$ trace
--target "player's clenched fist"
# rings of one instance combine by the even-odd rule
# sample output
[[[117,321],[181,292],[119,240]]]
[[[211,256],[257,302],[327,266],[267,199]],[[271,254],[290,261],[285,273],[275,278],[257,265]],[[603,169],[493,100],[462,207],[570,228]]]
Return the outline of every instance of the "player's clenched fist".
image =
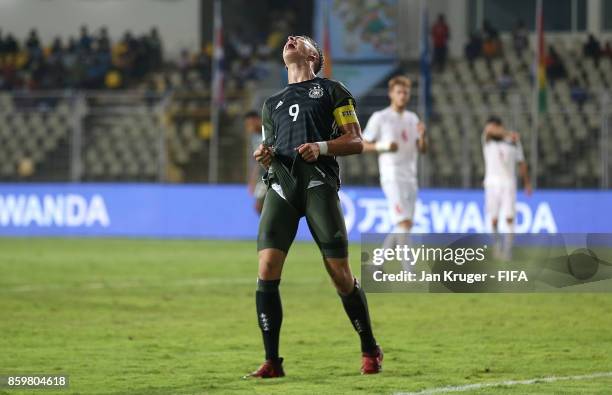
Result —
[[[307,143],[301,145],[296,148],[298,152],[301,156],[306,162],[315,162],[318,158],[320,154],[320,148],[318,144],[314,143]]]
[[[267,169],[269,167],[272,160],[272,155],[273,157],[272,151],[267,147],[262,144],[260,144],[258,148],[254,151],[253,156],[257,162],[258,162]]]

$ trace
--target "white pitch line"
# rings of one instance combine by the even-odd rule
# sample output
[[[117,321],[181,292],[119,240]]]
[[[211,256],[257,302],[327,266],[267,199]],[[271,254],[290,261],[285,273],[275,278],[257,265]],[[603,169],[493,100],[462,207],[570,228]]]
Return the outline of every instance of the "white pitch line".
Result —
[[[554,376],[544,377],[522,380],[510,380],[497,382],[481,383],[477,383],[458,386],[450,386],[427,389],[416,392],[399,392],[393,394],[395,395],[424,395],[455,392],[463,392],[473,390],[478,390],[486,388],[507,386],[524,385],[528,385],[561,381],[586,380],[607,377],[612,377],[612,371],[610,372],[601,372],[585,375],[563,376]]]
[[[0,293],[5,292],[21,292],[25,293],[29,292],[63,290],[87,290],[110,289],[120,289],[150,287],[175,286],[198,286],[221,285],[231,285],[256,284],[256,276],[251,277],[236,277],[222,278],[216,277],[189,279],[179,280],[160,283],[151,283],[136,281],[123,281],[93,282],[70,284],[56,284],[50,283],[44,284],[23,284],[10,286],[0,287]],[[321,280],[317,278],[299,278],[301,279],[288,280],[287,283],[292,284],[312,284]]]

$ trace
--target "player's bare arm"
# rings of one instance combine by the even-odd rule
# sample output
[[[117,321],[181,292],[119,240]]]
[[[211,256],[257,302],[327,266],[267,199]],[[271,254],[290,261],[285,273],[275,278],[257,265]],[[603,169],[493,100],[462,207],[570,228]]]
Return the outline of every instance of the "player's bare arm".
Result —
[[[378,142],[374,141],[370,142],[366,141],[363,141],[363,152],[396,152],[398,149],[398,144],[395,142]]]
[[[337,156],[343,156],[362,153],[363,149],[363,143],[360,124],[357,121],[340,126],[341,136],[328,142],[328,155]]]
[[[399,147],[398,143],[394,141],[380,141],[370,136],[370,138],[363,141],[363,152],[375,152],[379,153],[392,152],[396,152]],[[372,127],[376,129],[378,127],[372,125],[376,123],[377,116],[375,112],[370,119],[367,127],[365,128]]]
[[[527,163],[523,161],[519,163],[519,172],[520,176],[523,181],[524,190],[527,195],[527,196],[531,196],[532,192],[532,188]]]
[[[419,136],[416,143],[417,144],[417,148],[420,153],[426,153],[428,148],[428,144],[426,136],[426,126],[423,122],[419,122],[417,126],[417,131],[419,135]]]
[[[532,190],[528,166],[525,160],[519,163],[519,174],[523,182],[525,192],[529,197],[532,193]],[[510,138],[513,143],[520,143],[520,134],[515,131],[509,131],[504,129],[505,134]]]
[[[532,193],[532,189],[531,184],[528,167],[526,161],[519,162],[519,174],[522,180],[525,191],[529,197]],[[502,125],[498,128],[501,130],[503,138],[509,138],[514,144],[519,143],[520,139],[520,135],[517,131],[512,131],[505,129]]]
[[[301,157],[308,162],[313,162],[317,160],[319,155],[342,156],[357,154],[361,153],[363,150],[363,143],[361,135],[361,129],[358,122],[354,122],[340,127],[342,135],[335,139],[325,142],[327,150],[326,152],[321,152],[321,143],[309,143],[303,144],[296,148]]]
[[[493,123],[489,123],[485,126],[484,133],[486,141],[493,140],[500,140],[506,138],[508,135],[508,133],[504,127],[500,125]]]

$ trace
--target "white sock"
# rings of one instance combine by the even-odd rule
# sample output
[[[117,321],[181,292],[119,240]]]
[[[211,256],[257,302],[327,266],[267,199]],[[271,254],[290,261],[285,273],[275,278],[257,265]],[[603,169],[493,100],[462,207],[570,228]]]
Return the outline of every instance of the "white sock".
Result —
[[[410,230],[411,229],[399,226],[395,226],[393,231],[396,236],[396,243],[403,248],[404,245],[409,247],[411,244]],[[402,266],[403,270],[407,271],[411,271],[413,267],[411,260],[403,260],[403,259],[399,261]]]
[[[395,233],[389,233],[385,238],[382,245],[382,248],[387,249],[395,249],[396,241],[396,237]]]

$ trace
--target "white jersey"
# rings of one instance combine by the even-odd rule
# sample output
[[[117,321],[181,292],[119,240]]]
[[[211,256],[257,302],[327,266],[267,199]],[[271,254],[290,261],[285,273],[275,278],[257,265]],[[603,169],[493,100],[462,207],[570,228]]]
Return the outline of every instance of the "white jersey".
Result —
[[[398,146],[398,150],[394,152],[379,153],[378,158],[381,182],[393,182],[397,181],[412,182],[417,183],[417,164],[418,158],[417,141],[419,136],[417,126],[419,122],[419,118],[415,113],[405,110],[401,113],[394,111],[390,106],[380,111],[374,112],[367,123],[363,136],[366,141],[371,142],[395,142]]]
[[[515,143],[508,139],[500,140],[494,140],[490,139],[487,141],[484,132],[482,136],[483,151],[485,163],[484,187],[512,186],[516,187],[516,170],[517,164],[524,161],[524,155],[522,146],[520,140]]]

